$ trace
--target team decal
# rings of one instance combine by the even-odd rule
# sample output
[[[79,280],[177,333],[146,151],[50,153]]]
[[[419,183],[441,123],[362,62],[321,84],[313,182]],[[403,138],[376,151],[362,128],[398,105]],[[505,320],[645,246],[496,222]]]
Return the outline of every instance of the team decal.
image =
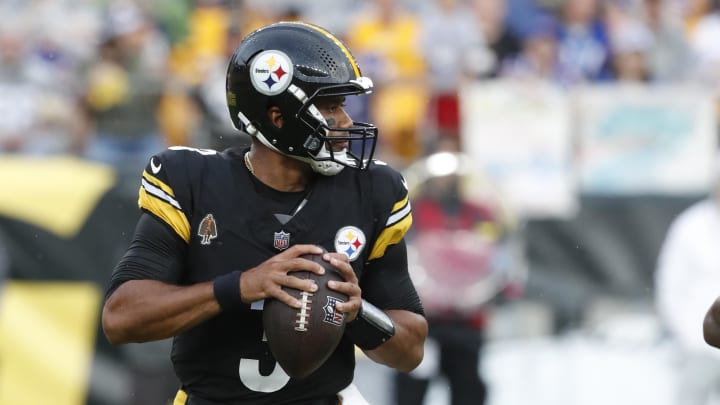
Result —
[[[252,84],[257,91],[263,94],[270,96],[279,94],[287,89],[291,82],[293,75],[293,66],[289,58],[285,53],[275,50],[267,50],[254,57],[250,65],[250,76]]]
[[[273,246],[277,249],[282,251],[288,248],[290,244],[290,234],[283,231],[274,233]]]
[[[201,237],[200,243],[203,245],[210,245],[212,240],[218,237],[217,230],[217,225],[213,215],[209,212],[201,221],[198,227],[197,235]]]
[[[336,304],[339,302],[345,302],[333,296],[327,296],[327,301],[323,309],[324,314],[323,321],[334,325],[341,326],[344,319],[344,314],[336,310]]]
[[[351,262],[358,258],[365,246],[366,242],[366,238],[362,230],[354,226],[345,226],[336,233],[334,245],[337,252],[346,254]]]

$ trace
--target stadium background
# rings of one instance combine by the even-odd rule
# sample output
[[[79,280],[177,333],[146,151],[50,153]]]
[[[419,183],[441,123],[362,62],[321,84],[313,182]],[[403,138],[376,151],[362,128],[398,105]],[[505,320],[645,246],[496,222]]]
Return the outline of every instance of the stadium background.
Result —
[[[0,0],[0,405],[142,404],[143,395],[174,386],[168,371],[167,343],[110,347],[98,324],[103,292],[113,266],[129,241],[138,214],[136,206],[139,172],[147,155],[163,145],[218,147],[248,141],[228,129],[223,90],[227,52],[241,35],[268,21],[299,18],[325,26],[343,36],[379,89],[372,104],[350,104],[354,117],[377,122],[381,130],[380,156],[402,170],[423,157],[439,140],[457,138],[485,174],[494,180],[517,213],[528,271],[521,296],[490,307],[489,342],[479,365],[490,383],[490,404],[671,404],[679,373],[677,343],[669,336],[655,305],[655,268],[667,228],[678,213],[710,192],[716,179],[720,50],[717,2],[694,0],[601,0],[590,18],[605,27],[606,63],[578,66],[603,54],[597,44],[580,46],[577,54],[556,54],[544,69],[533,68],[531,47],[539,40],[563,41],[555,35],[566,22],[564,3],[585,3],[579,0],[499,0],[457,1],[445,21],[434,2],[390,1],[185,1]],[[360,358],[356,382],[374,405],[390,404],[391,372]],[[476,32],[488,4],[506,4],[500,26],[515,36],[517,47],[491,46],[489,33]],[[433,384],[427,404],[446,403],[447,388],[442,380]],[[378,8],[394,9],[394,20],[384,30],[369,11]],[[640,55],[645,69],[615,67],[624,54]],[[658,3],[663,6],[662,24],[653,23],[648,6]],[[118,46],[131,53],[131,67],[118,62]]]

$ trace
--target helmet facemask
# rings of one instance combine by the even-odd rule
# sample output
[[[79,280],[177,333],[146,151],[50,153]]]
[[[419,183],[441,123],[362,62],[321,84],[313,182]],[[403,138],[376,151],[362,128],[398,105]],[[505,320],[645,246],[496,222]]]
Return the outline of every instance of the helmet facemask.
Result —
[[[337,97],[364,94],[372,89],[372,82],[366,78],[360,78],[366,82],[362,85],[357,83],[329,86],[321,88],[308,98],[301,100],[303,103],[297,114],[297,119],[313,131],[305,139],[303,145],[312,161],[309,162],[313,170],[322,174],[331,175],[337,174],[345,166],[362,170],[367,168],[374,153],[377,135],[377,128],[373,125],[368,123],[353,121],[351,127],[345,128],[330,125],[313,102],[322,97]]]
[[[352,83],[322,87],[308,98],[304,91],[295,85],[290,85],[286,92],[291,93],[296,101],[291,109],[298,111],[293,117],[287,117],[283,127],[264,132],[285,132],[287,136],[302,136],[306,134],[302,144],[303,151],[290,150],[286,152],[277,147],[270,139],[276,138],[271,134],[264,134],[258,130],[240,113],[238,117],[245,125],[245,131],[259,139],[263,144],[280,153],[309,164],[315,172],[325,175],[335,175],[345,167],[362,170],[367,168],[374,154],[378,130],[373,124],[353,121],[352,126],[347,128],[330,126],[314,103],[319,98],[366,94],[372,91],[372,80],[362,77]],[[334,145],[345,143],[344,147],[338,150]]]

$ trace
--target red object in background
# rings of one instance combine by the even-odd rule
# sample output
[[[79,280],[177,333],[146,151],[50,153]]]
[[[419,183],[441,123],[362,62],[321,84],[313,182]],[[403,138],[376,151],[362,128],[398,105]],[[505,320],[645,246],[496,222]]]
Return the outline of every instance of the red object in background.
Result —
[[[415,252],[411,268],[413,278],[426,311],[430,316],[462,318],[470,320],[483,313],[485,304],[505,287],[505,269],[501,262],[502,246],[500,235],[481,232],[481,224],[495,224],[494,228],[499,231],[500,226],[495,223],[495,216],[489,207],[459,200],[453,210],[449,210],[436,200],[429,198],[420,198],[413,202],[413,231],[408,239]]]
[[[429,106],[430,116],[434,119],[436,129],[439,134],[455,138],[459,137],[459,127],[460,123],[459,108],[459,99],[457,93],[437,94],[430,101]]]

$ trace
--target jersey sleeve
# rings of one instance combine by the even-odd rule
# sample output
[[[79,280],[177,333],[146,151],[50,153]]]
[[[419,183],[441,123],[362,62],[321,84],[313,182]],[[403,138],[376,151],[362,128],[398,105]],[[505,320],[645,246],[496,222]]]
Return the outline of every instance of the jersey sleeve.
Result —
[[[402,175],[385,164],[377,161],[370,167],[370,173],[372,177],[374,206],[379,218],[380,226],[375,238],[368,260],[374,260],[383,257],[388,247],[399,243],[404,237],[412,225],[412,217],[407,185]]]
[[[131,244],[113,271],[110,284],[106,291],[106,299],[123,283],[130,280],[145,279],[152,279],[171,284],[180,284],[183,266],[182,259],[185,255],[187,246],[171,229],[166,226],[157,218],[147,213],[143,213],[139,218]]]
[[[190,237],[190,213],[192,213],[192,176],[200,172],[201,155],[188,148],[170,148],[150,158],[143,172],[139,192],[138,204],[140,209],[152,215],[170,227],[185,243],[189,243]]]
[[[368,265],[368,270],[359,282],[363,292],[363,298],[382,309],[402,309],[424,315],[424,310],[420,299],[408,272],[407,249],[405,243],[402,239],[399,243],[389,246],[381,260],[375,260]]]

